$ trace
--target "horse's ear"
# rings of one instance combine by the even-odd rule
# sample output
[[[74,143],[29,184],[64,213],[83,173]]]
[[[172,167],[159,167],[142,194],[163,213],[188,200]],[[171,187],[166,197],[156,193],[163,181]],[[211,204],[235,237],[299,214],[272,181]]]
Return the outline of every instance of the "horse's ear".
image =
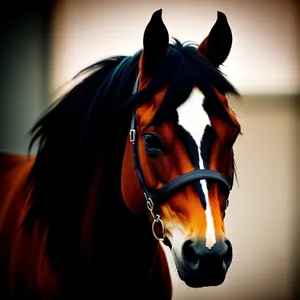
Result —
[[[142,71],[146,76],[150,76],[153,71],[155,71],[156,67],[161,63],[165,56],[167,51],[169,40],[169,36],[168,31],[162,19],[162,9],[161,9],[154,12],[151,19],[146,27],[144,32],[143,43],[143,48],[144,46],[143,53],[141,63]]]
[[[217,19],[209,34],[202,42],[196,50],[203,55],[213,63],[217,67],[225,61],[229,54],[231,49],[232,43],[232,33],[229,24],[228,24],[226,15],[224,13],[217,11]]]

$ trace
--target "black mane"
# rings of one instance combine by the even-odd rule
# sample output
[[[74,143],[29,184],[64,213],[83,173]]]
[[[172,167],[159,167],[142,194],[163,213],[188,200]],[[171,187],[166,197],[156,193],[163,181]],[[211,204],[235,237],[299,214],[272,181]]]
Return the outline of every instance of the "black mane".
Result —
[[[139,62],[142,51],[137,52],[133,57],[118,56],[101,61],[84,70],[79,74],[91,73],[53,105],[31,130],[32,137],[30,147],[34,144],[38,143],[38,148],[36,160],[27,182],[27,191],[31,192],[31,206],[24,223],[26,229],[31,230],[36,221],[39,220],[41,232],[47,225],[49,229],[48,244],[50,258],[56,266],[63,263],[62,253],[74,252],[79,241],[80,225],[87,195],[96,166],[101,166],[105,175],[101,179],[101,200],[99,205],[122,197],[120,183],[122,160],[132,112],[135,106],[145,101],[151,101],[152,95],[167,85],[168,90],[160,108],[152,121],[157,124],[161,122],[188,98],[194,86],[198,87],[206,97],[204,108],[208,111],[213,111],[230,122],[226,112],[214,92],[213,86],[223,93],[238,94],[218,69],[204,57],[197,53],[196,48],[190,44],[184,45],[175,39],[175,44],[170,44],[168,53],[163,63],[154,75],[148,86],[134,95],[132,91],[138,73]]]

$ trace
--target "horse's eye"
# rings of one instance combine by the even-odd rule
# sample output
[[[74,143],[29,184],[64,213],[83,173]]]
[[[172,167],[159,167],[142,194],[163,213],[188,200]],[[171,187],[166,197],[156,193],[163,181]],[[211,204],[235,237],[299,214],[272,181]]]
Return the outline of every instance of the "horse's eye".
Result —
[[[157,156],[161,155],[163,150],[161,141],[159,137],[156,133],[147,133],[143,135],[144,144],[146,152],[151,156]]]

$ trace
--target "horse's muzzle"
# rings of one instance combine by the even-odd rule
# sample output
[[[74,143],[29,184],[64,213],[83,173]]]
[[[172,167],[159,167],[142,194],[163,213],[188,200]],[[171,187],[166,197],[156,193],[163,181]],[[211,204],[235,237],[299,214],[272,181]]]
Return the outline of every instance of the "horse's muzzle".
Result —
[[[181,278],[188,286],[193,287],[216,286],[222,284],[225,279],[227,271],[232,261],[232,247],[230,241],[227,239],[217,240],[213,247],[209,249],[205,245],[205,241],[188,239],[183,244],[181,252],[181,261],[176,265],[180,266],[178,271]]]

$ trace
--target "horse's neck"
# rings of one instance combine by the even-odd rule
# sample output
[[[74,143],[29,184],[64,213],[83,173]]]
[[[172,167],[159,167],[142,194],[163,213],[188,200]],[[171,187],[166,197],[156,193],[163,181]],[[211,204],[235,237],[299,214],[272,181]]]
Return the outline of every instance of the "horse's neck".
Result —
[[[86,281],[87,281],[87,286],[91,292],[95,289],[98,293],[98,287],[101,286],[101,291],[115,292],[115,286],[118,285],[118,291],[122,290],[123,295],[132,295],[133,291],[142,291],[148,289],[151,285],[154,277],[153,268],[157,269],[157,263],[160,263],[157,242],[151,233],[151,224],[146,222],[149,220],[140,220],[129,211],[123,202],[121,198],[117,199],[111,199],[114,203],[113,210],[104,211],[97,216],[98,220],[93,241],[90,247],[92,251],[91,260],[89,264]],[[92,274],[101,274],[106,275],[101,278]],[[90,256],[86,256],[88,260]]]
[[[89,198],[84,215],[84,220],[82,228],[82,240],[85,247],[86,257],[92,257],[103,266],[107,263],[107,269],[111,269],[111,265],[129,267],[133,270],[135,266],[141,270],[148,271],[154,259],[158,245],[152,234],[150,221],[144,216],[135,216],[127,207],[122,197],[121,190],[118,192],[111,191],[116,188],[117,181],[113,183],[109,189],[103,194],[101,190],[101,171],[96,171],[92,186],[89,194]],[[111,194],[107,195],[108,191]]]
[[[105,216],[102,215],[103,221],[98,223],[97,230],[99,233],[96,237],[100,251],[116,259],[118,265],[130,263],[129,264],[132,268],[133,262],[136,262],[136,266],[147,271],[147,268],[150,268],[156,252],[158,244],[152,234],[151,228],[151,224],[146,218],[144,219],[133,215],[125,206],[122,199],[118,199],[118,202],[122,202],[119,207],[115,206],[113,211],[102,212]]]

